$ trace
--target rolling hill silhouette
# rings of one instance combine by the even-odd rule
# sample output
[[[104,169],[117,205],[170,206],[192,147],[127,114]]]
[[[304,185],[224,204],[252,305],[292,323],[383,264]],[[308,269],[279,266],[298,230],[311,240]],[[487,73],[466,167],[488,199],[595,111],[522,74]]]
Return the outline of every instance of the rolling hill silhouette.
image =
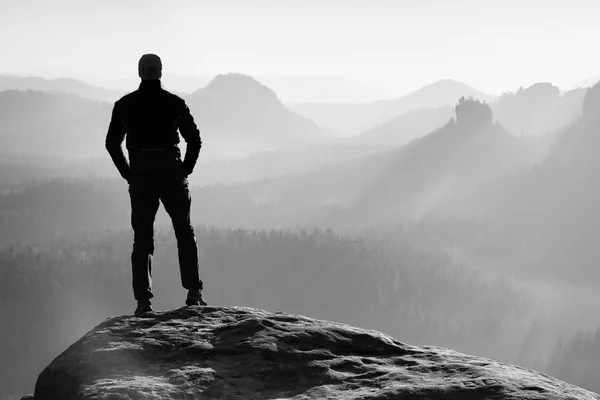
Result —
[[[310,140],[330,138],[330,133],[313,122],[286,109],[273,90],[263,85],[250,76],[239,74],[218,75],[205,87],[192,93],[187,99],[189,106],[199,125],[205,133],[204,138],[210,141],[225,141],[230,143],[234,140],[236,145],[243,143],[249,146],[257,144],[265,146],[287,146],[291,144],[305,143]]]
[[[405,113],[422,108],[435,108],[455,104],[462,97],[472,97],[484,101],[491,101],[495,97],[481,92],[463,83],[451,80],[442,80],[423,87],[400,98],[363,104],[289,104],[290,109],[314,121],[323,127],[346,134],[357,134],[388,121]]]
[[[538,147],[529,141],[515,137],[494,121],[491,110],[487,104],[472,100],[462,99],[456,107],[457,118],[449,120],[445,126],[398,149],[373,154],[357,160],[351,160],[324,167],[316,172],[281,177],[245,186],[238,194],[261,206],[287,205],[291,208],[298,210],[297,216],[313,214],[304,223],[323,223],[328,226],[369,225],[417,220],[433,213],[447,201],[479,183],[534,162],[540,156]]]
[[[349,102],[374,101],[383,97],[382,90],[370,89],[355,81],[340,77],[332,76],[292,76],[270,75],[252,75],[256,80],[273,89],[284,103],[289,102]],[[218,74],[197,73],[191,74],[180,74],[163,71],[163,85],[169,90],[189,94],[209,84]],[[114,80],[110,80],[91,77],[86,80],[94,85],[123,92],[130,90],[140,84],[136,76],[132,77]]]
[[[204,88],[195,92],[186,99],[199,126],[206,151],[208,156],[218,157],[230,154],[273,149],[318,142],[328,138],[330,133],[310,121],[291,112],[284,107],[273,91],[246,75],[220,75]],[[4,153],[23,154],[41,154],[52,156],[105,157],[104,143],[113,103],[97,101],[62,92],[23,91],[12,90],[0,92],[0,145]]]
[[[500,125],[493,122],[493,114],[488,104],[473,100],[462,98],[456,106],[456,120],[452,119],[443,127],[424,137],[414,141],[394,154],[375,183],[366,189],[363,195],[351,208],[350,214],[364,216],[370,223],[387,222],[394,220],[418,220],[430,214],[437,206],[468,187],[532,162],[534,155],[533,149],[523,141],[513,136]]]
[[[352,140],[362,144],[379,146],[398,147],[407,143],[416,138],[427,134],[441,127],[451,119],[454,115],[454,108],[451,106],[444,106],[436,108],[422,108],[402,114],[351,139]]]
[[[61,92],[73,94],[84,98],[102,101],[113,102],[119,99],[124,93],[124,91],[107,89],[102,87],[91,85],[76,79],[68,78],[47,79],[33,76],[27,77],[21,77],[9,75],[0,75],[0,91],[13,90],[27,90]]]

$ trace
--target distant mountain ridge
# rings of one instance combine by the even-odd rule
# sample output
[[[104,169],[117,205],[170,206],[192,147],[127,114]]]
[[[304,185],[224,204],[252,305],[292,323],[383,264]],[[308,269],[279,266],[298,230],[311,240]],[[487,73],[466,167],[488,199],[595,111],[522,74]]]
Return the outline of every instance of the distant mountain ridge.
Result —
[[[226,101],[233,102],[232,106],[239,107],[251,107],[258,104],[250,102],[260,102],[258,105],[276,108],[282,105],[276,93],[271,89],[250,76],[236,73],[229,73],[231,74],[218,75],[203,88],[196,90],[188,97],[191,101],[201,99],[206,96],[214,96],[217,101]]]
[[[445,79],[432,83],[421,88],[398,99],[380,101],[383,103],[388,103],[392,104],[396,107],[409,108],[415,109],[425,107],[440,107],[446,105],[455,105],[461,97],[472,98],[489,103],[494,100],[497,96],[486,94],[467,85],[461,82],[449,79]]]
[[[252,75],[255,79],[272,88],[283,102],[291,102],[302,103],[306,102],[325,103],[337,102],[346,103],[352,103],[374,101],[385,97],[386,90],[368,87],[358,82],[345,78],[333,76],[294,76]],[[64,71],[59,76],[50,78],[46,76],[33,73],[28,75],[31,85],[19,86],[12,84],[0,90],[17,89],[30,90],[49,90],[46,86],[49,80],[53,85],[52,90],[58,90],[72,92],[70,88],[61,84],[67,80],[76,81],[80,84],[96,87],[116,93],[125,93],[135,89],[139,83],[139,78],[134,74],[127,78],[115,79],[108,79],[100,77],[90,77]],[[220,74],[197,73],[188,74],[171,73],[165,69],[162,80],[164,87],[171,91],[188,95],[197,90],[203,88]],[[101,94],[93,93],[84,93],[85,97],[106,101],[115,101]],[[22,79],[25,75],[6,73],[2,76],[16,80]]]
[[[332,134],[313,122],[286,109],[273,91],[249,76],[237,74],[219,75],[205,87],[185,97],[198,124],[204,144],[203,153],[216,158],[238,154],[249,154],[253,152],[292,147],[327,140]],[[109,125],[112,102],[99,102],[70,93],[50,91],[26,91],[8,90],[0,92],[0,147],[5,153],[24,154],[46,154],[52,156],[96,157],[105,155],[104,138]]]
[[[57,91],[69,93],[82,97],[100,101],[113,102],[126,93],[118,90],[113,90],[88,84],[79,80],[68,78],[47,79],[33,76],[27,77],[22,77],[7,75],[0,75],[0,91],[13,90],[29,90],[52,91]]]
[[[430,133],[446,124],[454,115],[454,107],[448,105],[435,108],[432,107],[422,108],[404,113],[355,137],[349,139],[363,144],[393,147],[398,147],[406,144],[412,140]]]
[[[519,88],[516,92],[506,93],[501,96],[491,105],[496,119],[507,129],[516,135],[536,136],[566,126],[581,117],[582,106],[587,89],[575,89],[561,93],[559,88],[547,82],[540,82],[525,88]]]
[[[397,99],[383,100],[371,103],[361,104],[289,104],[290,109],[314,121],[324,127],[347,135],[360,133],[388,121],[405,113],[422,108],[435,108],[447,105],[454,106],[460,97],[470,97],[480,100],[490,102],[496,97],[479,91],[463,83],[448,79],[438,81],[428,85]]]
[[[290,176],[285,176],[246,186],[243,190],[243,199],[249,199],[258,205],[287,205],[298,210],[295,216],[298,224],[317,224],[347,228],[371,226],[418,221],[435,213],[443,204],[479,183],[532,164],[542,156],[538,145],[527,140],[515,137],[494,121],[489,105],[474,100],[462,99],[456,107],[458,117],[449,119],[444,126],[399,148],[370,154],[362,158],[325,166],[316,171]]]
[[[493,116],[489,105],[473,100],[461,99],[456,107],[456,119],[452,119],[443,127],[389,154],[387,164],[382,168],[379,177],[370,185],[363,190],[363,194],[350,209],[351,215],[363,215],[371,223],[395,220],[419,220],[434,212],[437,206],[475,184],[500,175],[519,167],[531,164],[535,159],[536,154],[526,142],[513,136],[500,125],[493,122]]]
[[[223,141],[236,146],[243,144],[249,146],[259,145],[269,147],[286,146],[307,143],[312,140],[323,140],[331,137],[332,133],[322,128],[312,121],[288,110],[279,99],[273,90],[249,76],[241,74],[218,75],[205,87],[196,91],[186,98],[189,106],[198,123],[205,130],[207,140]]]

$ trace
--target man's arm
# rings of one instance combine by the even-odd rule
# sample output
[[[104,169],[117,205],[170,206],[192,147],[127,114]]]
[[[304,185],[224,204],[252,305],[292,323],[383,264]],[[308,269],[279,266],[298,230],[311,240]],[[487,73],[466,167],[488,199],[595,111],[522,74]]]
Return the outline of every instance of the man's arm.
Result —
[[[185,171],[187,175],[191,174],[197,161],[202,144],[199,130],[191,114],[188,106],[184,104],[184,109],[179,121],[178,128],[187,145],[186,152],[183,163]]]
[[[124,140],[126,132],[124,124],[120,117],[117,103],[115,103],[105,142],[105,146],[120,174],[125,180],[129,180],[129,174],[130,168],[121,146]]]

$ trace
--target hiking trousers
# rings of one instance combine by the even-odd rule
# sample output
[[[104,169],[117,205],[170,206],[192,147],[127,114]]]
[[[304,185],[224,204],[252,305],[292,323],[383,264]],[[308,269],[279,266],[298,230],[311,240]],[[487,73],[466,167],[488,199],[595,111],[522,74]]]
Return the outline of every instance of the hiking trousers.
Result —
[[[203,289],[203,284],[199,276],[198,250],[194,229],[191,223],[191,197],[186,176],[178,171],[168,170],[163,172],[142,173],[131,176],[129,180],[129,189],[131,204],[131,222],[134,233],[133,251],[131,256],[132,268],[132,281],[135,300],[146,300],[152,298],[152,261],[154,250],[154,224],[160,201],[171,219],[177,241],[179,266],[182,286],[186,289]]]

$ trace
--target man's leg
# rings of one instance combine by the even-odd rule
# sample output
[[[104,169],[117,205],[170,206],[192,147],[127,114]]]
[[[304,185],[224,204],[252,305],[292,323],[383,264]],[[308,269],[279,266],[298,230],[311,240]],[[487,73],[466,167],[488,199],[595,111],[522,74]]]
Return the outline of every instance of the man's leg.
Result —
[[[203,290],[203,283],[199,276],[198,250],[195,236],[194,229],[191,223],[191,197],[187,180],[175,178],[164,185],[161,197],[165,209],[171,218],[177,241],[179,262],[182,286],[186,289],[191,290]]]
[[[131,180],[129,189],[131,201],[131,221],[134,234],[134,238],[133,249],[131,257],[132,265],[132,281],[135,300],[150,300],[153,296],[151,291],[152,275],[152,258],[154,250],[154,221],[159,205],[159,198],[158,191],[151,179],[144,179],[140,178]]]

